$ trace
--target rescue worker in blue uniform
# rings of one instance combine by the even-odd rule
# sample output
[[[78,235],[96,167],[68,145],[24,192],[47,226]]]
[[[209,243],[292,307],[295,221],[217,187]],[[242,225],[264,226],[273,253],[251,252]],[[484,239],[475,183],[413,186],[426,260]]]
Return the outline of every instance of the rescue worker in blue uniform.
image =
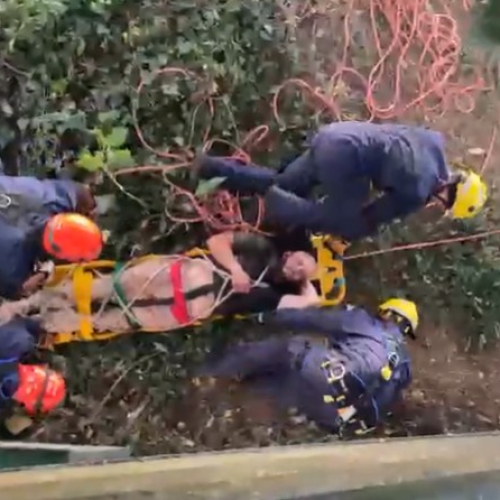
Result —
[[[50,276],[55,265],[49,257],[72,261],[86,260],[87,255],[94,258],[100,253],[99,242],[90,253],[84,236],[85,230],[81,227],[92,222],[80,223],[80,229],[68,219],[64,224],[66,234],[64,242],[57,251],[47,242],[43,241],[44,235],[52,234],[56,227],[60,238],[61,232],[60,226],[61,220],[55,216],[71,213],[93,218],[95,214],[97,205],[90,186],[69,180],[41,180],[31,177],[0,175],[0,252],[2,256],[0,263],[0,296],[9,299],[16,299],[23,295],[31,293],[41,286]],[[84,237],[83,248],[78,241],[79,237]],[[80,255],[76,255],[74,247],[78,245]],[[72,237],[76,238],[73,244],[68,240]],[[93,226],[92,231],[97,232]]]
[[[225,177],[220,187],[232,191],[263,195],[269,218],[286,227],[302,227],[313,232],[328,234],[348,242],[372,235],[383,225],[410,215],[434,201],[438,201],[454,218],[464,219],[477,215],[487,200],[487,188],[479,176],[470,170],[450,171],[446,163],[443,136],[438,132],[420,127],[395,124],[378,124],[352,121],[333,123],[320,128],[306,151],[280,171],[253,165],[244,166],[236,160],[204,156],[200,157],[195,168],[201,178]],[[317,201],[309,199],[315,187],[319,189]],[[378,196],[373,197],[373,190]]]
[[[62,375],[48,366],[41,358],[37,345],[43,332],[36,320],[17,318],[0,326],[0,439],[15,438],[23,437],[34,422],[50,413],[63,403],[66,393],[66,385]]]
[[[29,295],[41,287],[51,276],[54,270],[54,264],[53,259],[69,262],[77,262],[95,260],[100,255],[103,245],[102,233],[94,222],[81,214],[69,213],[61,213],[51,217],[39,226],[34,226],[31,230],[9,224],[0,217],[0,296],[6,299],[13,300]]]
[[[222,355],[202,368],[199,375],[203,377],[228,378],[251,382],[287,407],[295,407],[320,427],[332,433],[363,433],[375,427],[382,421],[411,380],[410,360],[405,345],[405,336],[414,338],[418,323],[418,312],[414,303],[403,299],[391,299],[381,305],[376,318],[360,307],[283,309],[277,311],[271,323],[291,329],[296,335],[289,337],[279,336],[260,341],[240,344],[231,347]],[[325,337],[325,343],[318,343],[304,334],[319,334]]]

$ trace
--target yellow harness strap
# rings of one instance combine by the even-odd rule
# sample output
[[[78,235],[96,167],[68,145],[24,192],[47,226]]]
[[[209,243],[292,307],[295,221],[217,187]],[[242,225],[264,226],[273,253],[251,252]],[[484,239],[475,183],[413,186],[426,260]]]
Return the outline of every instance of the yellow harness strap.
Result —
[[[328,236],[312,236],[311,241],[316,251],[318,266],[318,274],[316,278],[319,281],[321,293],[322,304],[327,306],[340,304],[344,300],[346,292],[346,286],[343,267],[343,254],[345,249],[344,245]]]
[[[80,335],[82,339],[89,341],[93,339],[92,311],[91,310],[93,273],[84,270],[86,269],[82,266],[78,266],[75,270],[73,276],[73,283],[75,298],[77,312],[80,314]]]

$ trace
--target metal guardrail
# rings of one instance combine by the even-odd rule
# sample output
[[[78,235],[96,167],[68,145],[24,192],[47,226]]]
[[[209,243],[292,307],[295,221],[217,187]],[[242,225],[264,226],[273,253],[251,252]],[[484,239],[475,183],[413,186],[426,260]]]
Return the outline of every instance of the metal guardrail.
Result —
[[[113,498],[115,500],[162,499],[267,500],[285,500],[293,498],[304,498],[381,485],[386,485],[496,470],[500,470],[500,433],[458,436],[364,441],[343,444],[280,447],[219,453],[188,455],[113,463],[97,466],[35,468],[28,471],[0,473],[1,497],[13,500],[101,500]]]

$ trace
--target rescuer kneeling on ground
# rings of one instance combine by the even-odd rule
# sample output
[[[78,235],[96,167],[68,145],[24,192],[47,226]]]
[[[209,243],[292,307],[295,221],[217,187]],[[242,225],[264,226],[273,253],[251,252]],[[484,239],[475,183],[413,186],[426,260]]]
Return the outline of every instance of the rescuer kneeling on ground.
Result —
[[[0,326],[0,439],[22,437],[35,421],[45,416],[63,403],[66,392],[65,380],[62,376],[37,359],[37,343],[42,332],[37,322],[31,319],[20,318]]]
[[[326,430],[335,433],[345,432],[359,434],[375,428],[385,417],[411,380],[410,360],[405,345],[405,336],[414,338],[418,322],[418,313],[414,303],[403,299],[391,299],[380,306],[376,318],[360,307],[333,308],[279,309],[270,322],[274,325],[284,326],[299,334],[308,334],[288,337],[275,337],[261,341],[238,344],[229,348],[223,355],[208,363],[198,374],[203,377],[227,378],[250,382],[252,387],[265,393],[283,405],[295,408]],[[315,333],[324,337],[325,342],[318,342],[308,336]]]
[[[477,215],[487,200],[487,188],[479,176],[470,170],[450,171],[446,163],[443,136],[438,132],[419,127],[394,124],[377,124],[362,122],[338,122],[322,127],[312,140],[309,149],[280,171],[249,165],[242,165],[238,160],[201,156],[195,168],[201,178],[226,178],[219,188],[233,191],[263,195],[268,218],[285,227],[301,227],[317,233],[327,234],[350,242],[376,233],[382,225],[401,219],[436,201],[455,218],[462,219]],[[309,199],[314,188],[319,188],[318,201]]]
[[[8,224],[0,218],[0,297],[12,300],[31,294],[41,287],[51,276],[54,269],[53,259],[75,263],[97,259],[102,251],[103,243],[102,233],[94,222],[85,216],[75,213],[61,213],[51,217],[45,222],[41,222],[30,229],[26,229]]]

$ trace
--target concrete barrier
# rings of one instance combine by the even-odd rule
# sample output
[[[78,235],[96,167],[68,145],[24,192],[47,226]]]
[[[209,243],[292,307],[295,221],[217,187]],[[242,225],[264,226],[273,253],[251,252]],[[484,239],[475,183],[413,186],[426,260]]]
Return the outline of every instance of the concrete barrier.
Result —
[[[343,444],[280,447],[220,453],[189,455],[114,463],[100,466],[53,467],[0,474],[0,489],[2,497],[11,500],[104,500],[153,499],[278,500],[331,493],[366,487],[496,470],[500,470],[500,433],[441,437],[361,441]]]

